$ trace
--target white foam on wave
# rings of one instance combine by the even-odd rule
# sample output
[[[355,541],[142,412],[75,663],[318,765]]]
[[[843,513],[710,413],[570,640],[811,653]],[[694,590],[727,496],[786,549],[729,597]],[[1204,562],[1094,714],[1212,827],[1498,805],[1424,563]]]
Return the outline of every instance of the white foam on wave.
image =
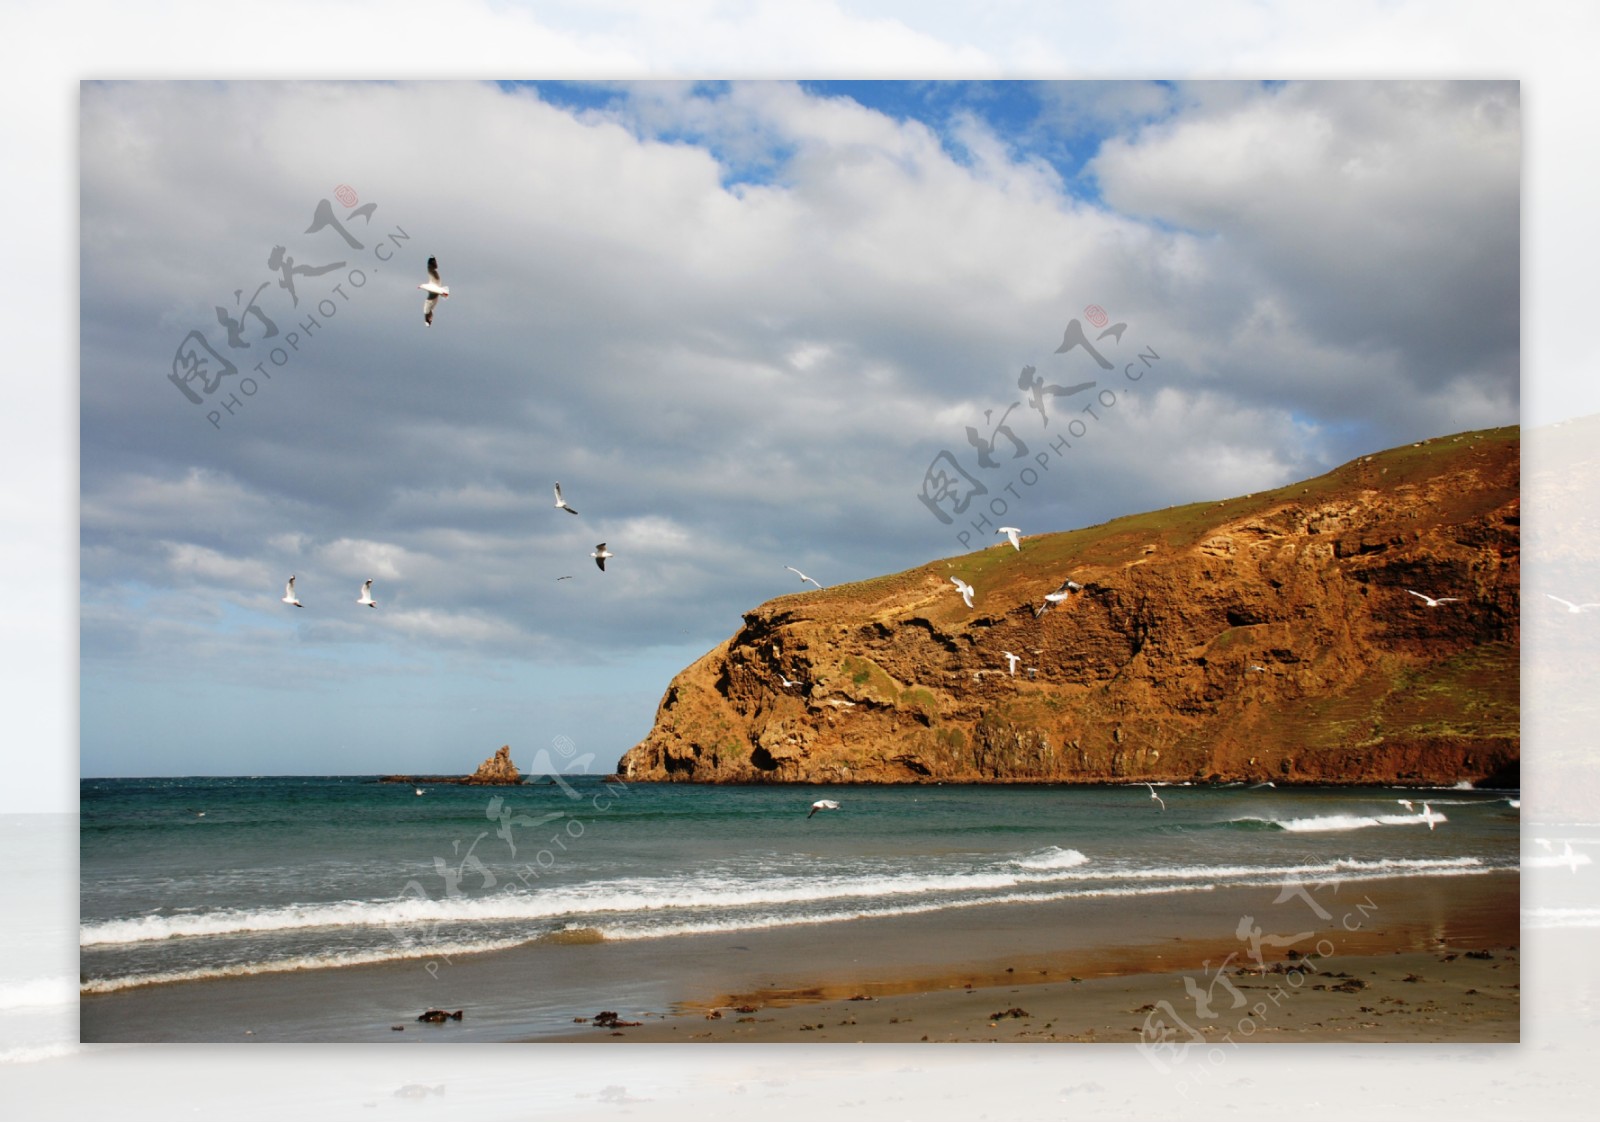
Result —
[[[1448,859],[1387,859],[1372,861],[1342,859],[1318,865],[1269,870],[1253,868],[1247,871],[1251,876],[1238,880],[1173,882],[1166,884],[1029,891],[933,902],[795,914],[763,914],[677,922],[629,921],[605,925],[600,928],[606,940],[641,940],[686,935],[733,932],[853,920],[917,915],[957,908],[1213,892],[1220,888],[1282,888],[1286,872],[1317,873],[1323,884],[1385,880],[1426,873],[1432,876],[1469,876],[1494,872],[1477,858]]]
[[[654,923],[624,922],[600,928],[606,940],[618,941],[652,939],[676,936],[732,932],[867,919],[909,916],[954,909],[1014,904],[1040,904],[1067,900],[1148,896],[1184,892],[1213,892],[1217,887],[1211,884],[1191,884],[1182,886],[1123,887],[1016,893],[967,898],[959,900],[810,913],[799,916],[792,914],[767,914],[709,920],[695,920],[676,923]]]
[[[77,988],[80,995],[104,994],[150,985],[250,976],[291,971],[359,966],[408,959],[452,959],[468,955],[503,950],[528,942],[538,936],[504,939],[427,944],[420,941],[410,941],[364,951],[297,956],[235,964],[156,972],[146,974],[90,979]]]
[[[80,928],[80,947],[141,943],[179,937],[212,936],[326,927],[401,926],[440,921],[535,920],[599,913],[633,913],[697,907],[722,908],[817,902],[843,898],[917,896],[935,893],[1001,889],[1061,877],[1063,865],[1038,868],[1014,868],[965,873],[796,878],[780,877],[733,885],[716,876],[616,880],[529,892],[517,890],[434,899],[418,897],[362,902],[353,901],[252,910],[225,909],[207,913],[144,917],[88,923]],[[1076,860],[1066,854],[1055,860],[1068,868],[1089,861],[1080,854]]]
[[[1062,883],[1170,883],[1179,890],[1187,883],[1208,883],[1327,874],[1342,870],[1404,870],[1414,873],[1439,872],[1477,859],[1426,859],[1354,864],[1332,860],[1290,865],[1181,865],[1140,869],[1097,864],[1077,850],[1053,846],[1001,861],[985,870],[945,873],[923,872],[820,877],[770,876],[737,884],[709,875],[614,880],[528,891],[513,886],[497,892],[439,898],[413,897],[364,902],[350,901],[255,910],[228,909],[172,916],[152,916],[87,923],[80,930],[80,947],[138,944],[171,939],[287,932],[317,928],[389,927],[399,938],[417,926],[477,922],[560,921],[620,914],[628,918],[696,910],[756,910],[787,906],[829,907],[839,902],[871,899],[876,906],[899,900],[945,908],[958,896],[1043,888]]]
[[[1341,814],[1282,820],[1268,820],[1275,823],[1283,830],[1294,832],[1334,832],[1355,830],[1379,826],[1407,826],[1426,825],[1430,819],[1436,824],[1448,821],[1442,813],[1434,812],[1429,816],[1418,814],[1369,815]]]
[[[1012,864],[1029,870],[1053,870],[1074,868],[1086,864],[1089,860],[1083,853],[1074,849],[1067,849],[1057,846],[1050,846],[1018,859],[1013,860]]]

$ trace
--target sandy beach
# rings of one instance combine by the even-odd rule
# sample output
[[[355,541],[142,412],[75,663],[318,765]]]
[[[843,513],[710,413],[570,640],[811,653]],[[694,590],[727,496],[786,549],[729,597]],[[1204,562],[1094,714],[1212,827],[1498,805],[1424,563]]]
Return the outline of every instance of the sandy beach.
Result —
[[[1408,882],[1378,882],[1345,894],[1349,904],[1368,903],[1335,919],[1364,926],[1344,931],[1342,923],[1254,963],[1242,941],[1210,937],[975,960],[929,975],[890,971],[877,981],[853,971],[848,979],[820,977],[812,984],[734,990],[687,999],[665,1012],[617,1012],[617,1025],[583,1016],[558,1040],[596,1042],[1138,1042],[1216,1043],[1263,1041],[1516,1042],[1520,1031],[1520,965],[1515,876],[1456,879],[1449,917],[1440,915],[1435,885],[1422,901]]]

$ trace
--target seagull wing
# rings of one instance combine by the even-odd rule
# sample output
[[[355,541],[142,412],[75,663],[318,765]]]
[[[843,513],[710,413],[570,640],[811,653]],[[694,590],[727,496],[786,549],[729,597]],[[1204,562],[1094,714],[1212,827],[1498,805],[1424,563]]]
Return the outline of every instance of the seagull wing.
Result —
[[[438,268],[436,257],[430,256],[427,263],[427,270],[430,281],[437,285],[442,284]]]
[[[785,565],[785,568],[796,574],[803,583],[810,583],[820,589],[823,587],[819,583],[794,567]]]
[[[431,326],[435,310],[439,299],[437,294],[431,294],[425,299],[424,308],[424,321],[426,326]]]

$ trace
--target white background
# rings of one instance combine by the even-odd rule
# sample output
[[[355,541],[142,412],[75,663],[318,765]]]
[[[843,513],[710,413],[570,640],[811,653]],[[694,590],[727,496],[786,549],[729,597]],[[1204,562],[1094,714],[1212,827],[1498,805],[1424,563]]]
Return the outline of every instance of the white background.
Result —
[[[81,78],[364,77],[1489,77],[1521,79],[1525,128],[1523,342],[1524,422],[1537,425],[1600,411],[1592,321],[1596,147],[1593,69],[1600,10],[1581,3],[1043,4],[999,1],[979,9],[890,3],[692,4],[283,3],[218,6],[195,3],[6,5],[0,59],[10,80],[0,136],[7,258],[5,411],[0,411],[0,585],[7,593],[0,689],[7,773],[0,811],[75,813],[77,764],[76,571],[77,87]],[[743,1048],[713,1051],[502,1047],[398,1056],[394,1051],[282,1049],[265,1056],[223,1047],[100,1049],[0,1068],[0,1111],[9,1116],[317,1118],[464,1117],[800,1118],[1277,1117],[1516,1117],[1563,1114],[1587,1079],[1594,971],[1572,954],[1580,940],[1528,933],[1524,1045],[1511,1048],[1396,1049],[1284,1048],[1229,1057],[1220,1086],[1181,1095],[1131,1049],[1060,1050]],[[68,935],[76,929],[75,885],[10,893],[7,915],[46,914]],[[63,949],[8,945],[10,958],[71,956],[70,935]],[[447,1089],[415,1101],[393,1093],[415,1082]],[[75,873],[76,854],[61,853],[61,868]]]

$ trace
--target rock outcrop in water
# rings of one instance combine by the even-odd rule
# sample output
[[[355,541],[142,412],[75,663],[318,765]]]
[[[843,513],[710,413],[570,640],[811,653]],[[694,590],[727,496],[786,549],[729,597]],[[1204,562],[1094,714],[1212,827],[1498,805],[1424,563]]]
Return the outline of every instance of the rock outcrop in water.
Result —
[[[1302,782],[1516,783],[1519,760],[1519,436],[1510,428],[1440,438],[1358,459],[1322,477],[1255,495],[1132,516],[1092,528],[1027,537],[1019,553],[1007,543],[870,581],[781,596],[747,613],[740,631],[676,676],[661,703],[652,732],[618,762],[625,779],[737,782],[1263,780]],[[1083,587],[1038,614],[1067,578]],[[950,577],[975,587],[974,608],[966,608]],[[1410,591],[1460,600],[1431,607]],[[1004,651],[1020,657],[1011,673]]]
[[[511,749],[506,745],[497,750],[495,754],[483,762],[473,774],[461,781],[466,784],[499,785],[521,783],[521,774],[511,759]]]
[[[516,785],[523,783],[520,772],[512,761],[510,748],[507,744],[482,763],[474,773],[468,776],[451,776],[431,775],[427,776],[393,775],[380,777],[378,782],[415,784],[426,783],[440,783],[489,786]]]

